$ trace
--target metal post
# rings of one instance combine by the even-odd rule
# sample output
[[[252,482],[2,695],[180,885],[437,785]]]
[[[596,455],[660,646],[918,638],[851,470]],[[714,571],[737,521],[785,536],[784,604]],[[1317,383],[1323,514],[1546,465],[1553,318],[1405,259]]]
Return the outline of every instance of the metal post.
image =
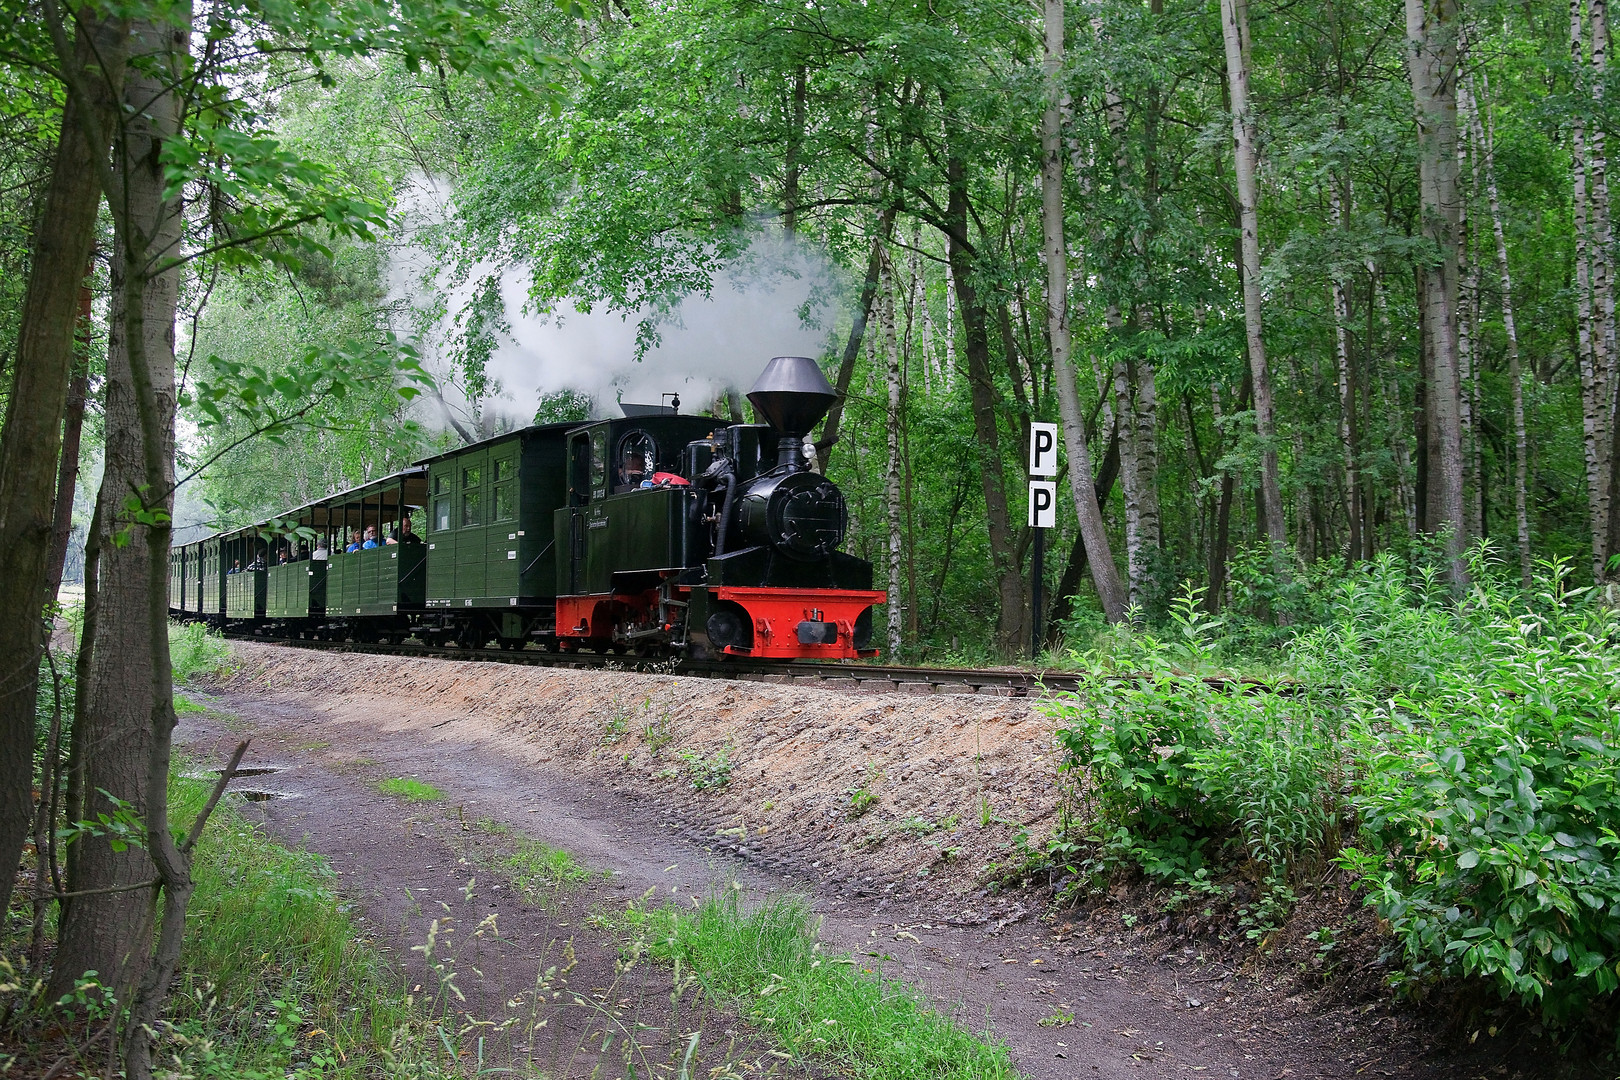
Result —
[[[1044,569],[1044,537],[1047,529],[1037,527],[1034,531],[1032,561],[1031,650],[1031,660],[1039,659],[1042,635],[1041,631],[1043,607],[1042,589]]]

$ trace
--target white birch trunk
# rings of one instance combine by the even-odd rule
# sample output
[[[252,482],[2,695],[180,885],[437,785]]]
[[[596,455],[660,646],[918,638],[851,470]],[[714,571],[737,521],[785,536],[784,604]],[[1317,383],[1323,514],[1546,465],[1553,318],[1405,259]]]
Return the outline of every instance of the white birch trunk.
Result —
[[[1604,392],[1607,376],[1600,358],[1602,330],[1594,334],[1591,238],[1587,176],[1588,167],[1585,116],[1577,109],[1572,123],[1572,174],[1578,345],[1582,395],[1583,446],[1586,470],[1589,521],[1595,570],[1599,568],[1605,519],[1600,513],[1600,497],[1606,485],[1602,467],[1606,416]],[[1585,21],[1580,0],[1570,0],[1570,43],[1572,67],[1576,80],[1575,97],[1578,101],[1585,79]]]
[[[1460,412],[1464,461],[1464,489],[1469,534],[1482,535],[1483,509],[1477,415],[1478,389],[1476,347],[1477,325],[1478,265],[1471,248],[1468,199],[1465,195],[1459,202],[1457,244],[1459,270],[1458,327],[1458,373],[1461,386]],[[1465,88],[1458,88],[1459,137],[1457,141],[1458,175],[1462,175],[1469,158],[1468,125],[1469,104]],[[1478,190],[1478,159],[1473,158],[1474,190]]]
[[[1107,620],[1117,622],[1126,616],[1126,598],[1113,559],[1109,539],[1096,496],[1094,477],[1074,371],[1068,308],[1068,276],[1063,184],[1061,77],[1064,60],[1064,0],[1045,0],[1044,18],[1047,100],[1042,119],[1042,215],[1046,278],[1047,324],[1071,491],[1092,578]]]
[[[1591,270],[1593,331],[1592,338],[1597,427],[1595,441],[1597,465],[1594,510],[1599,527],[1594,530],[1595,580],[1602,580],[1611,493],[1609,457],[1615,448],[1609,406],[1612,400],[1616,367],[1613,286],[1610,222],[1606,170],[1606,133],[1603,121],[1607,46],[1606,0],[1589,0],[1591,47],[1591,94],[1594,118],[1589,134],[1587,159],[1591,172]]]
[[[1340,408],[1339,431],[1342,465],[1345,477],[1344,505],[1347,529],[1347,558],[1353,562],[1363,557],[1359,513],[1359,484],[1352,422],[1355,408],[1354,383],[1351,371],[1351,354],[1349,333],[1350,307],[1349,292],[1343,275],[1335,273],[1331,281],[1331,298],[1335,321],[1335,349],[1337,384]],[[1331,193],[1331,204],[1335,227],[1341,231],[1345,230],[1345,213],[1349,184],[1345,183],[1343,193],[1335,180]]]
[[[1457,0],[1406,0],[1408,66],[1419,138],[1420,187],[1424,234],[1439,248],[1440,263],[1424,273],[1425,324],[1433,344],[1432,414],[1435,427],[1439,489],[1433,528],[1446,528],[1450,582],[1455,590],[1467,585],[1467,568],[1462,556],[1467,542],[1461,414],[1463,397],[1459,377],[1457,326],[1457,240],[1461,198],[1458,184],[1455,76],[1457,68],[1456,24],[1458,19]]]
[[[901,647],[904,618],[902,582],[902,562],[903,554],[900,432],[901,422],[901,355],[896,329],[893,270],[888,250],[881,254],[878,304],[882,349],[886,362],[887,411],[887,464],[885,482],[885,508],[888,531],[887,556],[887,644],[889,655],[894,656]]]
[[[1247,0],[1220,0],[1226,64],[1231,101],[1235,167],[1241,237],[1241,271],[1247,348],[1252,380],[1256,429],[1262,452],[1261,498],[1266,536],[1277,559],[1282,560],[1287,541],[1284,510],[1281,497],[1272,383],[1264,344],[1258,232],[1258,163],[1255,122],[1251,109],[1249,87],[1249,29]]]
[[[1496,259],[1500,280],[1502,310],[1512,399],[1514,454],[1513,488],[1517,547],[1522,585],[1528,587],[1531,581],[1532,569],[1527,501],[1528,475],[1528,455],[1523,381],[1512,296],[1512,281],[1494,169],[1494,131],[1488,122],[1483,124],[1477,103],[1471,114],[1476,143],[1481,147]]]

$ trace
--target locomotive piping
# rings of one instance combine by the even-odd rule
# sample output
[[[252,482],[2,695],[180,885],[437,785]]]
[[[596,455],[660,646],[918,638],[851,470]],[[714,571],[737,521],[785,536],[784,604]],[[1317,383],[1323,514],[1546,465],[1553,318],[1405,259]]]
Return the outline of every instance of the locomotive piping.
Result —
[[[734,506],[736,487],[736,478],[734,472],[728,469],[721,477],[726,487],[726,492],[722,505],[714,554],[715,558],[724,554],[728,526]]]

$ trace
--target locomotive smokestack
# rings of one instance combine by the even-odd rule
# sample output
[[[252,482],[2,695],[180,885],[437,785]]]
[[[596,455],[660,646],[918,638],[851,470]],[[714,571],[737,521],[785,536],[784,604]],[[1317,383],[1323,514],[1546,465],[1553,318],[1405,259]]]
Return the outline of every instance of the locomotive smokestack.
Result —
[[[759,414],[779,435],[777,466],[788,465],[798,469],[804,468],[803,439],[825,415],[837,397],[814,360],[806,357],[776,357],[771,360],[747,396]]]

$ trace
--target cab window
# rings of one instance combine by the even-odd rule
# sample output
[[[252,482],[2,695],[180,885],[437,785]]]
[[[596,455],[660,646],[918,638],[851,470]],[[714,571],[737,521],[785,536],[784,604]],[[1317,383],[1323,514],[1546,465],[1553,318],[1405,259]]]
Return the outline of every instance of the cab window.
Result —
[[[627,433],[620,438],[614,457],[614,492],[622,492],[632,490],[640,486],[642,482],[651,478],[657,467],[657,450],[655,441],[643,430],[637,429]]]

